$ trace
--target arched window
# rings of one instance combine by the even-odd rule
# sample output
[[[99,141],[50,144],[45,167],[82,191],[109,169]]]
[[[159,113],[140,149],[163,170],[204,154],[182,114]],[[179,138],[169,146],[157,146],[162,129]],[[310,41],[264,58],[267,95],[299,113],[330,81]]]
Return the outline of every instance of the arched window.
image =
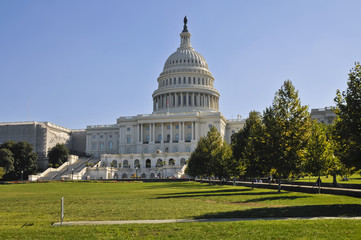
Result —
[[[113,147],[113,143],[111,142],[109,142],[109,149],[112,149]]]
[[[117,165],[118,165],[116,160],[114,160],[112,161],[110,166],[113,167],[115,167],[116,169]]]
[[[129,160],[124,160],[123,163],[123,168],[129,168],[130,167],[128,161]]]
[[[134,162],[134,166],[136,169],[136,167],[140,168],[140,162],[137,158]]]
[[[162,160],[160,159],[158,159],[156,165],[156,167],[162,167],[163,165]]]
[[[175,164],[175,163],[174,159],[169,159],[169,161],[168,165],[170,166],[174,166]]]
[[[152,160],[148,159],[146,161],[146,168],[151,168],[151,161]]]
[[[183,157],[180,161],[181,166],[182,165],[185,165],[186,163],[186,161]]]
[[[187,146],[186,148],[186,152],[190,152],[190,146]]]
[[[167,153],[169,152],[169,148],[167,146],[165,149],[166,154]]]

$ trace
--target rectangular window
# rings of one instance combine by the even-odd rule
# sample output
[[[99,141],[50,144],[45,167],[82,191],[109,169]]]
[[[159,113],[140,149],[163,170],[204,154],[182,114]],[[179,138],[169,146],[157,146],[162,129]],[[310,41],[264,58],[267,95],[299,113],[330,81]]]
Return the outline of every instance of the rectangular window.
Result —
[[[128,133],[131,129],[129,126],[127,129]]]
[[[92,143],[92,150],[96,150],[96,143]]]
[[[178,129],[179,129],[179,125],[176,125],[175,128]]]
[[[189,124],[188,126],[189,130],[191,128],[191,124]]]
[[[170,125],[167,125],[167,129],[170,129]]]
[[[127,139],[127,144],[130,144],[131,142],[131,137],[128,136]]]
[[[103,143],[100,143],[100,150],[103,150],[104,146],[103,147]]]

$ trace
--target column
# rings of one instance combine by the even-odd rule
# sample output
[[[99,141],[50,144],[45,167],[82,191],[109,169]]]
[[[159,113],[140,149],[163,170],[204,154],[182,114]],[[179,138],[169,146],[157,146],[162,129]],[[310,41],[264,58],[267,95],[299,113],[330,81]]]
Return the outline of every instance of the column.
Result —
[[[197,96],[197,100],[198,106],[201,106],[200,93],[198,93]]]
[[[189,104],[189,95],[187,91],[186,96],[186,105],[188,108]]]
[[[138,141],[139,143],[140,141],[140,126],[138,123],[137,127],[138,125],[137,129]]]
[[[192,96],[192,102],[193,106],[196,106],[195,101],[195,96],[194,98],[195,95],[193,91]]]
[[[143,131],[143,124],[141,124],[141,140],[140,140],[142,144],[143,142],[143,134],[144,136]]]
[[[170,143],[174,142],[173,141],[173,135],[172,126],[173,126],[171,122],[170,124]]]
[[[180,96],[181,96],[180,99],[180,105],[182,108],[183,104],[183,95],[181,91]]]
[[[185,135],[185,131],[184,127],[185,123],[183,121],[182,123],[182,132],[183,130],[182,135],[182,140],[184,141],[185,140],[185,136],[183,135]]]
[[[164,125],[162,122],[161,126],[162,130],[161,128],[161,143],[164,143]]]
[[[199,140],[199,122],[196,122],[195,125],[195,140]]]
[[[181,122],[178,123],[179,129],[179,134],[178,132],[179,136],[178,141],[179,143],[181,139]]]

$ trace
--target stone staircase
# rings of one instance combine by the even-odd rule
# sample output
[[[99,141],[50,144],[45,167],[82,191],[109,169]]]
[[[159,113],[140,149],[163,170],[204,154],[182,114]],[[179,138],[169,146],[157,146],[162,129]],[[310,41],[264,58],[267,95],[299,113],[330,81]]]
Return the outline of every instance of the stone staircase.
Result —
[[[99,159],[95,159],[92,157],[80,157],[74,156],[73,160],[69,160],[57,168],[49,168],[45,171],[42,173],[35,175],[28,176],[30,181],[45,180],[78,180],[82,179],[82,174],[87,166],[88,165],[94,164],[94,165],[98,164],[100,160]]]

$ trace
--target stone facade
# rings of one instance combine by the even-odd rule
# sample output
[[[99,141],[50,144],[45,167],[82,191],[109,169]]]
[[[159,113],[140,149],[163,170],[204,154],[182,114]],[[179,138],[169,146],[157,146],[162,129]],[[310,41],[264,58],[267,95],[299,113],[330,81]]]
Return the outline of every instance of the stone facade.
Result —
[[[85,141],[81,139],[81,135],[86,135],[84,130],[77,131],[73,136],[72,134],[72,130],[47,122],[16,122],[14,123],[0,123],[0,144],[7,141],[12,140],[16,142],[23,141],[29,142],[34,148],[34,150],[38,155],[38,166],[40,169],[44,169],[48,167],[47,154],[48,150],[53,147],[58,143],[66,145],[70,150],[75,149],[80,152],[85,153]]]
[[[321,123],[332,124],[335,119],[337,116],[334,111],[334,107],[324,107],[326,108],[311,109],[311,119],[314,120],[314,119]]]

